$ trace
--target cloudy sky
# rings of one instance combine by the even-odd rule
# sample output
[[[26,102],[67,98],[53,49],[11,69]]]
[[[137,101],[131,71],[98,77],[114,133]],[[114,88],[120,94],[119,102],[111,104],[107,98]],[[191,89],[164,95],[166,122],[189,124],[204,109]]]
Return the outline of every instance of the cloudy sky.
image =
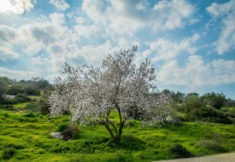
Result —
[[[158,74],[158,85],[160,90],[167,88],[171,90],[185,92],[197,92],[201,94],[213,91],[218,93],[222,92],[227,96],[235,99],[235,0],[217,0],[219,1],[192,0],[82,0],[0,0],[0,75],[9,77],[13,79],[29,79],[36,76],[42,77],[51,81],[57,76],[61,66],[65,61],[75,66],[86,64],[99,65],[103,58],[110,52],[115,51],[121,48],[127,48],[133,45],[138,45],[139,49],[134,60],[138,63],[146,57],[151,58],[152,62],[155,66]]]

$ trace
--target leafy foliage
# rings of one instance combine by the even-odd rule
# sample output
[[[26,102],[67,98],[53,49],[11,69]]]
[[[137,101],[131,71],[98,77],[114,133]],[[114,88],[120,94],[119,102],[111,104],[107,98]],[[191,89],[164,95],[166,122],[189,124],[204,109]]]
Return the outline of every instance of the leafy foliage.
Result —
[[[203,104],[210,105],[217,109],[219,109],[223,106],[225,105],[226,101],[226,99],[224,95],[222,94],[217,94],[213,92],[212,93],[208,93],[204,95],[201,97],[202,101]]]
[[[63,139],[68,140],[75,139],[79,137],[80,129],[76,126],[78,125],[72,124],[67,125],[61,132],[62,137],[63,135]]]
[[[3,151],[2,155],[3,159],[9,159],[16,153],[16,149],[14,147],[11,147],[7,148],[7,149]]]
[[[32,100],[27,96],[24,94],[17,94],[13,100],[14,103],[17,103],[28,102]]]

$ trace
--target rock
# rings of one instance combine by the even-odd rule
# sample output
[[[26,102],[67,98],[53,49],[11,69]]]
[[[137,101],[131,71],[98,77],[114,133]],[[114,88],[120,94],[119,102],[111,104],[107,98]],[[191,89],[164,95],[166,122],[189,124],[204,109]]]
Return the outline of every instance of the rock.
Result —
[[[50,133],[54,138],[59,139],[63,139],[63,134],[62,136],[61,132],[52,132]]]
[[[3,97],[8,99],[12,99],[16,96],[14,95],[3,95]]]

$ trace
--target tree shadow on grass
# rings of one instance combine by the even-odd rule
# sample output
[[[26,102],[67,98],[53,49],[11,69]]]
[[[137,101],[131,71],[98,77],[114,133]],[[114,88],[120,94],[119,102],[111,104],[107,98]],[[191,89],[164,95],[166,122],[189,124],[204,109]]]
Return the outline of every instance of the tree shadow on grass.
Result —
[[[135,137],[132,135],[123,135],[121,141],[121,143],[119,144],[116,143],[112,140],[109,141],[109,146],[114,148],[126,150],[145,150],[146,146],[146,143],[140,139],[136,137]]]

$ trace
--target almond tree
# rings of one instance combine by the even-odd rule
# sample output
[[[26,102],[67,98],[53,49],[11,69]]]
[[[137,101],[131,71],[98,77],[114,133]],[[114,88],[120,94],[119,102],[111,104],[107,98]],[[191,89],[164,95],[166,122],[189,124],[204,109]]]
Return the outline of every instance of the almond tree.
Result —
[[[71,112],[71,121],[80,121],[80,124],[87,124],[95,122],[103,124],[108,131],[115,142],[120,143],[122,131],[125,124],[131,117],[131,111],[138,111],[146,113],[146,120],[158,122],[168,115],[166,109],[163,108],[168,102],[167,96],[159,96],[157,100],[149,94],[156,91],[156,74],[153,66],[148,59],[138,65],[133,63],[134,55],[137,50],[137,46],[134,46],[130,49],[126,50],[122,50],[106,57],[100,67],[86,66],[75,68],[71,67],[69,64],[65,63],[62,73],[67,75],[63,81],[60,77],[55,80],[55,90],[49,98],[50,108],[51,115],[61,115],[65,112]],[[115,112],[119,115],[118,123],[111,119],[110,118],[110,114]]]

